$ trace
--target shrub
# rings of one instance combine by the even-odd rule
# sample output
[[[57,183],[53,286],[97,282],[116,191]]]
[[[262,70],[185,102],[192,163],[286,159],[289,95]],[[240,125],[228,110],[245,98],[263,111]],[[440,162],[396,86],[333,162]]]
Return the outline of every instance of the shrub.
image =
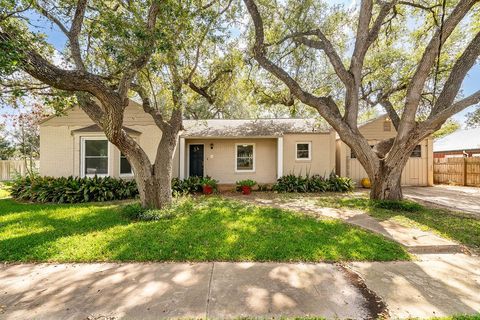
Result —
[[[245,180],[241,180],[236,182],[236,185],[240,187],[247,186],[245,187],[250,187],[250,188],[256,185],[257,184],[256,181],[249,179]]]
[[[141,221],[155,221],[174,218],[187,213],[194,212],[193,203],[190,197],[186,196],[175,198],[171,205],[162,209],[154,209],[142,208],[140,204],[136,203],[125,205],[122,209],[122,213],[128,218],[132,220]]]
[[[372,206],[376,208],[380,208],[395,211],[416,212],[420,211],[424,208],[419,204],[411,201],[405,200],[401,201],[385,200],[374,200],[376,201],[372,201]]]
[[[312,192],[343,192],[352,191],[355,186],[354,182],[350,178],[344,177],[340,177],[332,173],[327,179],[319,175],[307,176],[298,176],[291,174],[283,176],[277,180],[277,183],[273,185],[272,190],[280,192],[295,192],[299,193]]]
[[[203,177],[193,176],[187,178],[183,180],[181,180],[177,178],[172,179],[172,190],[174,193],[183,194],[193,193],[202,191],[202,183]]]
[[[125,180],[108,177],[96,177],[91,178],[65,177],[56,178],[52,177],[43,177],[36,176],[30,177],[20,178],[14,181],[11,188],[11,194],[14,199],[38,202],[71,203],[78,203],[94,201],[107,201],[127,199],[136,197],[138,193],[135,181]]]

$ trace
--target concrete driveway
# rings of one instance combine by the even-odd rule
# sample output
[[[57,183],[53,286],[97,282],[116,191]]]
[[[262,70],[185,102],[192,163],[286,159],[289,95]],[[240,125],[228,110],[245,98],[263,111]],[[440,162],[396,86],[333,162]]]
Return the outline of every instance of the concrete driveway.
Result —
[[[437,185],[433,187],[404,187],[403,189],[404,195],[408,198],[429,204],[437,207],[441,207],[453,210],[466,212],[475,215],[480,218],[480,188],[442,185]]]

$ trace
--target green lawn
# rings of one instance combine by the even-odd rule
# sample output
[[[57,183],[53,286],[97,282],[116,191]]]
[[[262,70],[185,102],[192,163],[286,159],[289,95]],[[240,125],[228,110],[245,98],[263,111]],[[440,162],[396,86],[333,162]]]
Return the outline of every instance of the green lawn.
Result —
[[[247,206],[243,203],[212,196],[196,198],[180,202],[175,208],[175,217],[153,222],[132,222],[121,211],[122,203],[69,205],[17,203],[11,199],[0,200],[0,261],[56,261],[60,262],[87,261],[296,261],[382,260],[406,260],[410,257],[401,246],[382,237],[335,220],[321,220],[278,209]]]
[[[340,197],[329,196],[317,198],[316,204],[320,206],[333,207],[339,208],[344,207],[355,208],[364,210],[372,216],[380,220],[393,219],[406,225],[411,225],[426,230],[431,230],[447,238],[455,240],[476,250],[480,250],[480,219],[457,212],[440,209],[432,209],[418,204],[411,201],[404,201],[400,203],[400,208],[384,208],[390,204],[386,203],[372,201],[365,197],[358,197],[354,196]]]
[[[5,198],[10,196],[9,187],[6,183],[2,182],[0,182],[0,199]]]

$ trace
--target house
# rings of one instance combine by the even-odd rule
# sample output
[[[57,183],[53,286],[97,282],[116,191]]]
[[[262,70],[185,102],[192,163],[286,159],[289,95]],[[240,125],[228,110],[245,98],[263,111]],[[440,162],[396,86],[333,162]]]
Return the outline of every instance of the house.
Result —
[[[419,186],[433,186],[433,139],[427,138],[417,145],[410,157],[403,171],[401,181],[402,185]],[[338,175],[350,177],[359,184],[362,178],[368,177],[366,172],[349,147],[337,137],[336,146],[336,171]],[[373,145],[383,140],[395,137],[396,131],[391,121],[387,115],[383,115],[359,126],[359,130],[364,137]]]
[[[446,158],[469,157],[480,157],[480,128],[474,128],[476,129],[460,130],[456,131],[449,135],[435,141],[433,150],[434,158]]]
[[[184,125],[174,157],[173,176],[183,178],[190,176],[210,176],[225,185],[233,184],[238,180],[253,179],[262,184],[273,184],[279,177],[287,173],[328,175],[335,170],[335,132],[328,128],[322,127],[313,119],[276,119],[234,120],[215,119],[211,120],[185,120]],[[125,178],[132,177],[132,170],[127,160],[116,147],[107,141],[103,133],[79,107],[73,107],[62,116],[49,117],[40,124],[40,174],[47,176],[83,176],[106,175]],[[145,113],[140,105],[131,101],[125,112],[123,129],[135,138],[153,162],[158,144],[162,133],[149,115]]]

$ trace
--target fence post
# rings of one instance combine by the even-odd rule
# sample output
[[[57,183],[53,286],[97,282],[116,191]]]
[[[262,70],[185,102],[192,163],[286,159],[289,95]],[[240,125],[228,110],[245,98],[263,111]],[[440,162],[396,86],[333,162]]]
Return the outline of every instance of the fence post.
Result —
[[[463,186],[467,186],[467,159],[466,157],[462,158],[464,159],[463,163],[464,169],[464,173]]]

